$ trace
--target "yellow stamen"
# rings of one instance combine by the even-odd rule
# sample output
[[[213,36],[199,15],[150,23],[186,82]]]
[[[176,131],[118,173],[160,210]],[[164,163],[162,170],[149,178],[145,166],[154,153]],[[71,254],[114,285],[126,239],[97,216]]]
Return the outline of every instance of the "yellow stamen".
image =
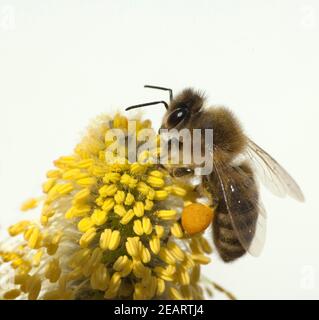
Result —
[[[82,248],[86,248],[93,240],[96,234],[96,230],[93,226],[92,228],[88,229],[81,237],[79,241],[79,243]]]
[[[134,221],[133,229],[136,235],[137,234],[139,236],[143,235],[144,232],[141,220],[138,219]]]
[[[102,233],[100,237],[100,248],[103,250],[107,250],[109,245],[112,234],[112,230],[110,229],[105,229]]]
[[[38,250],[34,256],[32,258],[32,264],[34,267],[38,267],[40,265],[41,259],[43,255],[43,250],[41,249],[39,250]]]
[[[106,184],[111,183],[118,183],[116,182],[120,181],[121,175],[119,173],[115,172],[109,172],[111,173],[106,173],[103,179],[103,182],[108,183]]]
[[[83,189],[76,194],[73,198],[73,204],[80,203],[78,202],[86,201],[88,198],[90,194],[90,190],[88,188],[84,188],[86,189]]]
[[[109,198],[105,200],[102,206],[103,211],[108,212],[114,207],[114,200],[111,198]]]
[[[162,188],[165,184],[164,180],[161,178],[156,177],[152,176],[150,176],[147,178],[147,182],[151,187],[158,188]]]
[[[172,226],[170,230],[171,230],[172,235],[177,238],[181,238],[183,237],[183,233],[181,225],[177,222],[175,222]]]
[[[164,227],[160,225],[156,225],[155,228],[156,233],[159,238],[160,238],[164,235],[165,231]]]
[[[76,181],[79,186],[85,187],[89,187],[95,184],[96,184],[96,178],[92,177],[85,177],[87,178],[82,178]]]
[[[145,211],[149,211],[152,210],[152,209],[154,205],[153,201],[152,201],[148,199],[146,199],[145,202],[144,209]]]
[[[165,289],[165,281],[163,279],[157,278],[157,286],[156,295],[158,296],[160,296],[164,293]]]
[[[161,201],[166,199],[168,196],[168,192],[164,190],[159,190],[155,191],[155,200]]]
[[[169,292],[171,299],[178,300],[184,300],[184,298],[181,294],[176,288],[172,287],[170,287],[169,290]]]
[[[211,259],[209,257],[205,256],[202,254],[192,254],[192,259],[196,262],[200,264],[206,264],[210,263]]]
[[[162,260],[168,264],[174,265],[176,262],[175,258],[174,257],[171,252],[167,249],[163,247],[160,250],[159,255]]]
[[[53,283],[57,282],[60,277],[61,273],[61,269],[60,268],[58,259],[54,259],[50,261],[46,268],[45,275],[46,278],[49,279],[50,282]]]
[[[56,179],[49,179],[42,185],[42,189],[44,193],[48,193],[53,186],[55,185]]]
[[[72,183],[65,183],[67,184],[58,185],[57,190],[56,190],[59,194],[64,195],[65,195],[71,192],[74,188]]]
[[[183,197],[187,194],[187,191],[181,187],[177,186],[172,186],[172,193],[178,196]]]
[[[119,190],[114,196],[114,199],[117,204],[122,204],[125,200],[125,196],[126,196],[124,191]]]
[[[147,235],[151,234],[152,232],[152,228],[153,230],[152,225],[150,219],[146,217],[143,217],[142,221],[143,229],[144,233]]]
[[[34,208],[37,207],[38,203],[38,200],[34,198],[32,198],[28,200],[23,203],[20,208],[21,211],[26,211]]]
[[[116,231],[113,231],[109,242],[108,249],[111,250],[116,250],[118,247],[119,246],[121,237],[120,236],[120,232],[118,230],[114,230]]]
[[[81,219],[78,224],[78,230],[83,233],[85,232],[94,226],[95,223],[94,222],[91,218],[92,217],[86,217],[82,219]]]
[[[12,237],[17,235],[25,231],[27,227],[29,227],[31,223],[29,222],[31,221],[23,220],[9,227],[8,230],[9,233]]]
[[[117,191],[117,186],[113,184],[111,185],[105,185],[101,188],[99,190],[99,194],[104,197],[110,196],[114,196],[114,195]]]
[[[153,236],[151,240],[149,241],[149,245],[152,252],[156,255],[159,253],[160,249],[160,240],[157,236]]]
[[[133,204],[135,200],[133,195],[131,193],[127,193],[126,200],[125,198],[125,202],[124,204],[129,206]]]
[[[136,202],[133,208],[134,214],[138,217],[142,217],[144,214],[144,206],[143,202],[139,201],[137,202]]]
[[[133,219],[134,215],[135,215],[133,210],[131,208],[122,218],[120,221],[121,224],[125,225],[127,224]]]
[[[168,242],[167,247],[168,248],[170,253],[173,255],[176,260],[180,261],[180,262],[184,260],[185,256],[183,252],[179,246],[175,243],[171,241],[172,242]]]
[[[46,175],[48,177],[46,178],[51,178],[56,179],[61,177],[61,171],[59,170],[52,170],[48,171]]]
[[[159,210],[157,213],[157,215],[160,219],[165,220],[171,220],[176,219],[176,211],[174,210]]]
[[[147,267],[140,261],[134,261],[133,264],[133,272],[136,277],[142,279],[142,278],[146,278],[150,276],[151,272],[151,270]]]
[[[122,205],[117,204],[117,205],[114,206],[114,212],[121,217],[125,216],[126,212],[126,210],[124,206]]]
[[[100,226],[104,224],[107,220],[107,213],[104,211],[97,209],[95,209],[91,217],[91,219],[94,223],[95,225]]]
[[[74,169],[70,169],[64,172],[62,176],[62,179],[67,180],[72,180],[76,178],[81,172],[80,169],[76,168]]]
[[[91,276],[90,281],[90,282],[92,289],[97,290],[105,291],[108,287],[110,280],[109,274],[104,264],[100,263],[99,263],[97,267],[94,270]]]
[[[140,238],[138,237],[128,237],[126,243],[125,242],[126,249],[128,253],[132,258],[136,258],[137,260],[140,256],[140,252],[141,246]]]

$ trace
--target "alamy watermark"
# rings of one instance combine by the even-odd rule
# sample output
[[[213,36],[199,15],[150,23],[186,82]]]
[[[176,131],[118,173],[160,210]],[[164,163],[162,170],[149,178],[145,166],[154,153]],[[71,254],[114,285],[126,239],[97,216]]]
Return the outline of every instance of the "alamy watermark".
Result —
[[[11,5],[3,5],[1,6],[0,7],[0,30],[5,31],[12,31],[16,29],[16,18],[15,7]]]
[[[310,265],[305,265],[301,268],[300,273],[300,288],[304,289],[305,290],[311,290],[315,289],[316,285],[316,270],[314,266]]]
[[[157,164],[189,167],[193,167],[196,175],[207,175],[211,173],[213,169],[213,129],[196,129],[190,130],[186,128],[181,130],[173,129],[160,129],[158,136],[153,129],[145,128],[137,131],[136,121],[129,121],[127,130],[123,130],[118,128],[114,128],[107,131],[105,138],[107,146],[105,153],[106,161],[111,164],[118,163],[124,163],[127,159],[130,163],[150,161]],[[160,149],[160,154],[155,151]]]

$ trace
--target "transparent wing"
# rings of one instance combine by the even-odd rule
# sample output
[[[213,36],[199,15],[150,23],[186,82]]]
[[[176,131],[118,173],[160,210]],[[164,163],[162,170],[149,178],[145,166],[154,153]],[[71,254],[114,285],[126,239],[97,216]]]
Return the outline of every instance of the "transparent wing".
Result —
[[[304,196],[299,186],[283,167],[265,151],[251,140],[248,139],[248,144],[246,152],[251,165],[263,184],[268,188],[271,192],[280,197],[284,197],[287,195],[299,201],[304,202]]]
[[[243,248],[253,256],[258,256],[261,252],[265,243],[266,229],[266,213],[260,201],[257,185],[252,172],[248,166],[244,166],[233,167],[229,165],[225,165],[219,160],[214,157],[214,175],[217,178],[221,188],[221,196],[225,203],[226,207],[231,219],[232,225]]]

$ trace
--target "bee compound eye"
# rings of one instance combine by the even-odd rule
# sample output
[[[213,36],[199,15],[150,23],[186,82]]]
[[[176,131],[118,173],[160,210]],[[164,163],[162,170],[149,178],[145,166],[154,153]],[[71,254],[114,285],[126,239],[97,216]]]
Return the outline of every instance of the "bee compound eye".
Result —
[[[175,110],[174,110],[169,116],[167,121],[169,125],[169,126],[174,127],[178,125],[181,122],[187,117],[189,112],[187,108],[179,108]]]
[[[194,172],[191,168],[181,167],[179,168],[175,168],[173,171],[173,176],[176,177],[180,177],[189,176],[193,174],[194,174]]]

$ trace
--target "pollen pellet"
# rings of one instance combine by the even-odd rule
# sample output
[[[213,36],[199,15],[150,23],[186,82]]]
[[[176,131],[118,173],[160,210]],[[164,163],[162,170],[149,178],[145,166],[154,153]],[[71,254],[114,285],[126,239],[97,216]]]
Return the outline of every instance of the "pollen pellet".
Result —
[[[185,207],[182,213],[182,225],[184,229],[187,233],[191,235],[204,231],[211,223],[213,219],[214,213],[212,209],[205,205],[198,203],[194,203]]]

